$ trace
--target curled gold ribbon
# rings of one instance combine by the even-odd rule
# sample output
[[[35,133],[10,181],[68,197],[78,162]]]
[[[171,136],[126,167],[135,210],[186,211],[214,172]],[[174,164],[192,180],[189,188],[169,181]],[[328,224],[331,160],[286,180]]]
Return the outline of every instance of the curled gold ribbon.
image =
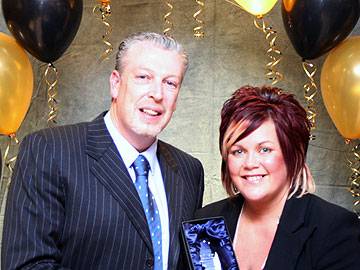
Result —
[[[199,0],[195,0],[195,1],[198,5],[198,9],[193,15],[193,17],[196,23],[196,25],[193,29],[193,33],[195,38],[204,38],[205,34],[203,28],[204,30],[204,22],[203,20],[199,18],[201,13],[203,13],[204,8],[205,4],[204,2]]]
[[[233,3],[235,2],[228,0],[224,0],[227,2],[243,10],[245,9],[240,5],[236,3]]]
[[[47,121],[49,125],[52,125],[57,123],[56,118],[57,118],[58,108],[58,103],[56,99],[57,93],[58,73],[58,72],[55,66],[51,63],[49,63],[45,71],[44,77],[47,85],[48,106],[50,110],[48,114],[48,117]],[[52,75],[50,73],[51,71]]]
[[[1,166],[1,170],[0,189],[0,209],[1,209],[5,195],[9,186],[11,177],[15,163],[17,157],[16,155],[10,158],[9,155],[10,149],[12,145],[17,145],[19,144],[19,140],[17,138],[15,133],[8,136],[9,140],[6,147],[3,158],[4,162],[3,166]],[[9,173],[9,175],[5,177],[5,169],[7,169]]]
[[[267,56],[270,58],[270,62],[266,63],[266,68],[267,72],[265,74],[266,77],[270,80],[272,85],[274,85],[283,79],[283,75],[278,71],[276,66],[278,65],[281,60],[281,55],[282,55],[281,51],[277,48],[275,44],[277,37],[277,31],[274,30],[272,26],[267,25],[263,17],[262,16],[258,16],[254,18],[254,25],[265,34],[265,38],[269,43],[269,47],[266,52]]]
[[[171,37],[171,33],[173,30],[173,24],[170,17],[171,17],[173,9],[172,1],[168,0],[164,0],[165,8],[167,8],[167,11],[163,17],[164,23],[164,27],[163,34],[167,36]]]
[[[351,143],[348,139],[346,142],[349,146],[349,150],[346,157],[348,167],[350,168],[351,172],[351,174],[349,178],[349,190],[352,195],[354,199],[353,205],[353,209],[354,211],[358,216],[360,219],[360,143],[358,144],[354,143],[355,145],[356,146],[351,147]]]
[[[100,19],[105,28],[105,32],[102,36],[102,41],[104,44],[106,49],[105,50],[101,55],[100,57],[100,61],[102,61],[109,58],[109,56],[113,50],[113,46],[110,41],[110,36],[112,31],[112,27],[108,20],[111,15],[111,9],[110,0],[99,0],[99,3],[94,6],[93,11],[95,15],[99,14],[100,15]]]
[[[306,109],[308,121],[309,119],[311,126],[311,132],[312,130],[313,132],[316,127],[316,118],[317,114],[316,110],[314,97],[316,96],[317,92],[317,86],[314,79],[315,74],[317,70],[316,66],[312,63],[305,60],[302,61],[302,66],[309,81],[307,82],[303,85],[304,91],[304,97],[307,105]],[[316,138],[314,134],[311,134],[310,139],[313,140]]]

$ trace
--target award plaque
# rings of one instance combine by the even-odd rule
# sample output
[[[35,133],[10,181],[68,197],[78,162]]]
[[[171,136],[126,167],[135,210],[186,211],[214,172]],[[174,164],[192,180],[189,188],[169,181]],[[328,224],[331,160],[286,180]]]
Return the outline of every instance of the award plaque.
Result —
[[[189,267],[193,270],[239,270],[229,234],[223,217],[213,217],[210,218],[186,221],[182,222],[182,236],[185,244],[185,248]]]

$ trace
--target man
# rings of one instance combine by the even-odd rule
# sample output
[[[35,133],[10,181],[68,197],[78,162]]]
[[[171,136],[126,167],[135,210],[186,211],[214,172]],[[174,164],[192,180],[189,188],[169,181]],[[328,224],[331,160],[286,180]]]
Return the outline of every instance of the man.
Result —
[[[195,210],[201,206],[203,191],[203,169],[199,160],[155,138],[169,122],[176,107],[176,102],[187,65],[187,58],[181,46],[171,38],[153,33],[140,33],[129,37],[120,44],[115,68],[110,77],[110,89],[112,100],[110,110],[91,122],[43,130],[26,137],[23,141],[8,197],[2,245],[2,269],[156,269],[175,269],[179,258],[180,248],[179,229],[182,220],[191,218]],[[138,170],[143,164],[146,174],[141,174]]]

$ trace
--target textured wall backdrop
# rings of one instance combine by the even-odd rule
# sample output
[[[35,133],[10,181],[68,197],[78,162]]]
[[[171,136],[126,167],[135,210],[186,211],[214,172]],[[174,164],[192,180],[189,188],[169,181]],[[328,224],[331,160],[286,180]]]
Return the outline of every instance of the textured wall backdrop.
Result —
[[[174,37],[184,44],[190,56],[190,66],[181,90],[177,110],[170,124],[162,134],[161,138],[196,156],[204,163],[206,182],[204,204],[223,198],[225,194],[220,182],[220,157],[218,149],[218,137],[219,113],[223,103],[234,90],[245,84],[262,85],[268,83],[264,76],[265,65],[268,61],[265,52],[268,45],[263,33],[254,26],[252,16],[222,0],[207,0],[204,14],[206,37],[201,41],[193,39],[192,30],[194,23],[192,16],[196,9],[195,0],[174,1],[172,20],[174,24],[173,33]],[[114,53],[110,60],[100,63],[97,60],[104,48],[101,41],[103,30],[102,24],[91,14],[95,0],[84,0],[84,10],[81,25],[74,41],[67,51],[55,64],[60,72],[58,91],[59,108],[58,121],[60,125],[90,120],[109,107],[110,103],[108,79],[114,65]],[[319,115],[317,121],[316,140],[310,143],[307,159],[317,184],[317,195],[350,209],[352,205],[352,198],[347,189],[347,181],[349,170],[345,164],[344,153],[347,149],[342,138],[335,128],[326,111],[319,91],[316,101]],[[111,41],[116,49],[120,40],[130,33],[137,31],[149,31],[162,32],[163,28],[162,16],[165,12],[164,2],[157,0],[135,0],[129,1],[113,0],[111,23],[113,27]],[[277,47],[283,52],[283,58],[278,67],[286,78],[277,85],[295,94],[304,103],[302,85],[307,81],[301,66],[301,60],[292,47],[283,27],[280,2],[265,18],[278,32]],[[35,77],[34,96],[30,110],[18,133],[19,140],[23,138],[26,134],[47,126],[46,119],[47,110],[45,86],[43,80],[44,64],[31,57]],[[320,87],[319,76],[324,57],[313,62],[318,66],[316,81]],[[9,33],[2,15],[0,9],[0,32]],[[7,139],[0,136],[0,147],[3,154]],[[351,34],[357,36],[360,32],[359,22]],[[0,229],[1,231],[3,216],[0,216]],[[12,154],[17,153],[14,146]]]

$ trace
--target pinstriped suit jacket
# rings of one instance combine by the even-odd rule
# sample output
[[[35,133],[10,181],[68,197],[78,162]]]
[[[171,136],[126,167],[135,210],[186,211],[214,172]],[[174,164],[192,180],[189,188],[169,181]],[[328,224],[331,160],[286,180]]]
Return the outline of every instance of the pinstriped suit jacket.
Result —
[[[91,122],[42,130],[26,137],[22,143],[11,185],[9,190],[5,216],[2,247],[2,269],[134,269],[152,269],[153,251],[147,223],[140,199],[124,164],[108,132],[102,115]],[[201,207],[203,191],[203,167],[198,160],[168,144],[159,141],[158,156],[166,190],[169,213],[170,236],[169,269],[175,269],[178,261],[180,250],[179,230],[181,221],[191,218],[197,208]]]

